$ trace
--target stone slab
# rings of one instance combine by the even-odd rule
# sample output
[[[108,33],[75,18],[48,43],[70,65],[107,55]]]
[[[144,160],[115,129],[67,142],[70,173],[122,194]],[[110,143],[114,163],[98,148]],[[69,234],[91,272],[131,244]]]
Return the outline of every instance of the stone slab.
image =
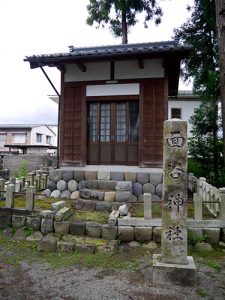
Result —
[[[110,172],[108,171],[98,171],[98,176],[97,174],[98,180],[110,180],[111,179],[110,176]]]
[[[187,286],[195,286],[196,284],[196,267],[193,258],[194,257],[188,256],[187,257],[188,264],[184,265],[178,264],[172,264],[164,263],[160,262],[160,258],[162,256],[159,254],[154,254],[153,257],[153,285],[174,286],[172,285]]]

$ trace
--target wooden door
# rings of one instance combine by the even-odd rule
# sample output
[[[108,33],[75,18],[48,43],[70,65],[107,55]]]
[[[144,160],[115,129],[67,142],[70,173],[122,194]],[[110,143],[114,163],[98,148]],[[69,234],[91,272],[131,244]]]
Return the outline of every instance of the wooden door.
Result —
[[[138,160],[139,154],[138,150],[139,132],[139,106],[137,101],[130,101],[124,102],[107,102],[106,103],[96,102],[90,103],[88,109],[88,151],[87,164],[111,164],[138,165]]]

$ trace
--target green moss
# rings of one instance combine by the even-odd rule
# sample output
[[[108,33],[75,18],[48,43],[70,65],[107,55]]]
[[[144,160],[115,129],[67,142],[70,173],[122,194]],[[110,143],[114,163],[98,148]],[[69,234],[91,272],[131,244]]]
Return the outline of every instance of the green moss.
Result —
[[[206,291],[201,289],[196,289],[195,291],[197,295],[198,295],[203,298],[206,298],[208,295]]]
[[[75,212],[69,219],[69,221],[90,221],[99,223],[103,224],[108,223],[109,213],[107,212],[100,212],[96,211],[92,212],[88,211],[75,211]]]
[[[123,250],[117,251],[113,254],[109,253],[102,253],[98,251],[94,254],[78,253],[74,252],[70,253],[60,253],[56,252],[52,253],[40,252],[36,250],[37,244],[33,242],[22,241],[18,242],[2,238],[0,235],[0,260],[4,263],[14,265],[18,265],[25,260],[30,262],[47,263],[51,264],[54,267],[66,267],[78,265],[91,268],[96,267],[106,270],[121,269],[137,269],[143,260],[147,260],[151,262],[152,259],[148,251],[141,247],[136,249],[132,248],[127,248]],[[77,238],[77,243],[94,243],[98,246],[107,244],[107,241],[97,239],[75,237]]]

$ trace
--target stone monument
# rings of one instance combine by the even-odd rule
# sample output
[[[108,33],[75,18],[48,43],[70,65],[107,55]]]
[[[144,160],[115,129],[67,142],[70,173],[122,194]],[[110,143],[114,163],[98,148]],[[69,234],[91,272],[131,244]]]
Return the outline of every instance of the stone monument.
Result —
[[[163,175],[164,181],[162,201],[162,237],[161,241],[162,253],[153,255],[153,284],[171,285],[171,284],[187,286],[195,286],[196,268],[192,257],[187,256],[187,147],[187,121],[173,120],[164,121],[163,161]]]

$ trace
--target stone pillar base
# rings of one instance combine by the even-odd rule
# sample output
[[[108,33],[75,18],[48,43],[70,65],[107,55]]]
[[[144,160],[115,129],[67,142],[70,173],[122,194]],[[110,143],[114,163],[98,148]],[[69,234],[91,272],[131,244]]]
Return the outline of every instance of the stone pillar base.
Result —
[[[192,256],[187,256],[188,263],[187,265],[175,264],[170,264],[161,262],[160,259],[161,255],[159,254],[154,254],[153,257],[153,285],[169,285],[190,286],[195,286],[196,284],[196,267]]]

